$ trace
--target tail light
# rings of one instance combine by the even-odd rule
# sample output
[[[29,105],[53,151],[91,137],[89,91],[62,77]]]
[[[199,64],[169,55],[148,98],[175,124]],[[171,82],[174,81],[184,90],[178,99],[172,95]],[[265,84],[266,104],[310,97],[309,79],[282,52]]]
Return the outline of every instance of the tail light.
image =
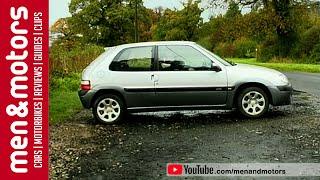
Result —
[[[91,85],[89,80],[82,80],[81,83],[81,88],[80,86],[81,90],[87,91],[91,90]]]

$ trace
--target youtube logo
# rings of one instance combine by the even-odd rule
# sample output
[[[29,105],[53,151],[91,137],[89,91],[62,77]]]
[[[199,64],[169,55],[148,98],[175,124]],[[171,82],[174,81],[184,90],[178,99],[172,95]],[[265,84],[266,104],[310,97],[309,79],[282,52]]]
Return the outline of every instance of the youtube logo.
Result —
[[[168,164],[167,167],[167,175],[170,176],[177,176],[182,175],[183,171],[183,165],[181,164]]]

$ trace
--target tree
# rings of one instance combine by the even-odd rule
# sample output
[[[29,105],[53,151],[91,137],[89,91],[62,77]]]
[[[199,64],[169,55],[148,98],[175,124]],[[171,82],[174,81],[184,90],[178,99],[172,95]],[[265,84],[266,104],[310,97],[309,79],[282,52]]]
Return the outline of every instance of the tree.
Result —
[[[71,27],[75,33],[83,35],[83,40],[87,42],[93,43],[105,46],[113,46],[118,44],[130,42],[134,42],[134,37],[135,7],[136,1],[138,4],[138,10],[139,28],[142,28],[142,31],[145,31],[145,26],[150,29],[151,25],[151,21],[149,16],[148,11],[143,5],[142,0],[72,0],[69,6],[69,10],[72,16],[70,19]]]
[[[153,28],[153,39],[156,40],[193,40],[197,38],[197,31],[202,21],[201,15],[202,11],[199,7],[200,1],[196,1],[188,0],[188,2],[183,4],[184,8],[181,10],[174,10],[166,9],[160,17],[159,21]]]
[[[226,18],[233,18],[239,16],[241,16],[241,10],[239,8],[239,4],[238,4],[232,0],[229,4],[229,5],[228,9],[225,15]]]
[[[53,34],[54,33],[60,34],[66,37],[71,35],[72,33],[72,32],[69,27],[68,22],[68,18],[62,18],[58,19],[50,28],[50,30]]]
[[[269,10],[264,12],[273,13],[274,22],[273,26],[278,40],[278,56],[283,57],[289,56],[288,55],[293,45],[293,43],[292,43],[295,39],[296,35],[295,31],[295,27],[293,23],[292,8],[293,5],[299,3],[306,1],[306,0],[302,1],[298,0],[248,0],[238,0],[237,3],[243,6],[249,6],[253,9],[265,9]],[[216,4],[218,0],[211,0],[211,4]],[[225,1],[230,2],[229,0],[225,0]]]

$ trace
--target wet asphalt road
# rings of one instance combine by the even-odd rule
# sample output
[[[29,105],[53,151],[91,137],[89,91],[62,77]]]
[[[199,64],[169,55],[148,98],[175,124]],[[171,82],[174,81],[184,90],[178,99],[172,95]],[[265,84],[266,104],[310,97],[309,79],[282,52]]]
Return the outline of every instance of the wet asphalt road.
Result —
[[[148,113],[136,114],[129,116],[120,124],[109,126],[93,123],[91,112],[87,110],[80,111],[71,119],[65,123],[50,126],[50,179],[132,179],[169,179],[166,175],[166,163],[171,162],[190,163],[209,162],[232,163],[237,162],[244,163],[255,162],[290,163],[294,162],[315,163],[320,163],[320,100],[312,95],[305,93],[295,92],[293,96],[293,106],[273,107],[265,117],[258,119],[250,119],[240,118],[236,113],[209,111],[198,111],[158,113]]]
[[[290,73],[286,72],[288,73],[284,73],[289,79],[292,84],[294,89],[300,91],[306,92],[317,96],[320,97],[320,73]]]
[[[93,123],[91,112],[87,110],[82,110],[65,123],[50,126],[50,179],[167,179],[165,167],[168,162],[192,163],[199,162],[211,162],[230,163],[239,162],[243,163],[254,162],[291,163],[295,162],[310,163],[320,163],[320,100],[316,96],[320,97],[320,74],[296,73],[286,73],[295,90],[307,92],[308,93],[294,92],[292,106],[272,107],[265,117],[258,119],[250,119],[240,118],[235,112],[199,111],[160,113],[149,113],[135,114],[128,117],[120,124],[109,126]]]

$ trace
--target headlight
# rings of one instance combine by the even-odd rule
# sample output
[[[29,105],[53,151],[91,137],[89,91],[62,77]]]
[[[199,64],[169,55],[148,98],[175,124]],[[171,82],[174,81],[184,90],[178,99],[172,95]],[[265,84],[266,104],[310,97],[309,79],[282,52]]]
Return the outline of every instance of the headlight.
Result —
[[[290,83],[289,82],[288,78],[283,74],[279,74],[279,78],[281,81],[282,82],[286,84]]]

